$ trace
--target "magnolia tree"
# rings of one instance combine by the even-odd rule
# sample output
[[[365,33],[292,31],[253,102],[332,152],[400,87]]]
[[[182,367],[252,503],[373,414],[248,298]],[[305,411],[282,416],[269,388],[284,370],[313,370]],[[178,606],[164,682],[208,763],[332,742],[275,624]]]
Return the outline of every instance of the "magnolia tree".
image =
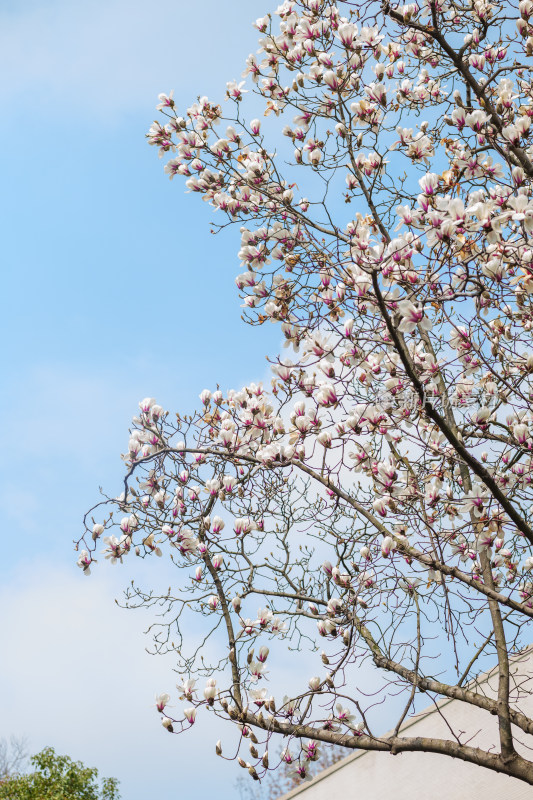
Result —
[[[523,701],[530,695],[522,673],[509,669],[513,653],[529,643],[533,604],[532,436],[533,432],[533,139],[533,1],[425,0],[410,4],[288,0],[255,23],[260,35],[258,55],[248,56],[242,82],[230,82],[222,105],[203,97],[181,113],[172,96],[160,95],[161,119],[150,128],[147,140],[165,157],[168,176],[181,178],[217,211],[221,227],[236,222],[241,235],[239,287],[248,324],[279,323],[286,350],[271,361],[271,387],[253,384],[225,393],[214,386],[201,392],[199,410],[191,416],[171,415],[151,398],[142,401],[130,433],[122,495],[106,498],[86,515],[78,563],[86,574],[101,547],[112,564],[139,557],[164,556],[176,567],[174,586],[162,593],[132,585],[125,595],[128,606],[156,606],[162,616],[153,628],[156,651],[174,650],[183,679],[176,697],[157,697],[164,728],[176,734],[189,729],[204,706],[240,730],[238,751],[216,744],[218,755],[235,759],[257,779],[277,765],[266,749],[272,734],[286,736],[282,758],[304,779],[324,742],[355,750],[432,752],[461,759],[533,783],[533,760],[521,746],[533,732]],[[450,724],[447,738],[411,737],[401,726],[423,693],[422,703],[449,697],[485,713],[492,744],[483,750]],[[390,734],[383,735],[372,705],[402,700]],[[284,652],[288,647],[301,682],[283,696]],[[488,694],[474,678],[486,664],[497,664],[497,691]],[[375,671],[372,693],[361,690],[359,677]],[[257,118],[247,124],[242,111],[249,97]]]

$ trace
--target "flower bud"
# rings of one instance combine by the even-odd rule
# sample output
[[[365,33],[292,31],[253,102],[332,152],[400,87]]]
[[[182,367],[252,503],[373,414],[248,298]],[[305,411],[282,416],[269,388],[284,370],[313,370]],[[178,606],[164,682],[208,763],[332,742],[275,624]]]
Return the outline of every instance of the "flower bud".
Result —
[[[261,646],[258,653],[258,659],[261,663],[265,662],[268,656],[269,652],[269,648],[265,646]]]
[[[219,533],[224,529],[225,525],[224,521],[218,516],[215,516],[212,521],[212,531],[215,535]]]
[[[394,543],[392,537],[387,536],[382,540],[381,547],[381,552],[384,557],[388,557],[391,551],[394,547]]]
[[[103,533],[105,529],[103,525],[101,524],[95,524],[93,527],[92,531],[92,535],[93,541],[97,541],[95,540]]]
[[[170,696],[166,693],[161,694],[156,696],[156,706],[157,710],[161,713],[170,700]]]
[[[216,680],[212,678],[209,678],[206,683],[203,694],[209,705],[213,705],[215,697],[217,692],[216,687]]]

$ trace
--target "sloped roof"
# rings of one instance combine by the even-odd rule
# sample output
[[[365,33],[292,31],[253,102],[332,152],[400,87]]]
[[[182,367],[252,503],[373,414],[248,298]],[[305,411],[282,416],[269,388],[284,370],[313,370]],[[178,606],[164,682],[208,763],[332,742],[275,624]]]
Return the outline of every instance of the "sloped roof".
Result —
[[[357,751],[319,773],[311,781],[300,784],[278,800],[331,800],[357,798],[387,800],[390,794],[397,800],[515,800],[532,800],[533,788],[522,781],[446,756],[422,752],[402,753],[395,755],[373,751]],[[455,731],[464,731],[463,741],[475,746],[498,749],[497,720],[484,711],[458,700],[443,699],[408,719],[399,731],[404,732],[410,729],[410,735],[438,736],[449,739],[451,734],[444,719],[450,720]],[[529,684],[528,691],[520,702],[520,710],[533,718],[533,644],[514,656],[511,669]],[[470,686],[483,687],[487,695],[495,695],[495,688],[490,684],[498,671],[496,666],[476,678]],[[533,748],[533,738],[517,730],[516,750],[524,750],[523,741]],[[392,735],[392,730],[383,736]]]

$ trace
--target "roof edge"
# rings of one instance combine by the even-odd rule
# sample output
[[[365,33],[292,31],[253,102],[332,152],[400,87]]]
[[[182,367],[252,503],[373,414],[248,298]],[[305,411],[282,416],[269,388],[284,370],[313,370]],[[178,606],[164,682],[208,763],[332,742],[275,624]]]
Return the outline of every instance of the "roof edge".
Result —
[[[289,800],[308,789],[311,785],[315,785],[326,778],[331,774],[347,766],[356,760],[363,757],[369,753],[374,751],[363,750],[357,751],[357,750],[314,776],[311,781],[307,781],[298,785],[285,794],[280,796],[277,800]],[[424,709],[413,716],[400,728],[400,732],[407,730],[421,719],[435,713],[444,706],[452,702],[462,702],[453,698],[444,698],[435,704]],[[466,686],[470,687],[474,684],[484,683],[488,681],[492,675],[499,667],[496,665],[478,676]],[[533,652],[533,643],[512,656],[512,664],[521,661],[529,652]],[[391,730],[383,735],[384,739],[395,731]]]

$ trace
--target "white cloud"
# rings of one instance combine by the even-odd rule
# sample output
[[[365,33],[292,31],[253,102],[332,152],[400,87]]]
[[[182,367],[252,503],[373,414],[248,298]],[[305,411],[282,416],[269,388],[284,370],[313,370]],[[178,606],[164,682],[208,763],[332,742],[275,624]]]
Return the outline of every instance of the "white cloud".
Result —
[[[214,744],[219,734],[216,726],[199,716],[195,729],[179,737],[171,736],[161,728],[153,702],[156,692],[168,691],[176,697],[172,658],[151,657],[142,650],[148,643],[142,632],[143,614],[119,609],[113,601],[118,588],[113,582],[118,573],[95,575],[88,579],[45,563],[28,566],[0,589],[0,606],[2,610],[2,658],[0,662],[2,721],[0,736],[27,735],[32,753],[48,745],[91,766],[97,766],[101,775],[113,775],[121,779],[123,800],[145,800],[148,796],[166,800],[189,792],[195,791],[197,796],[210,796],[222,777],[228,783],[228,793],[216,792],[221,799],[234,797],[235,769],[222,763],[214,754]]]

